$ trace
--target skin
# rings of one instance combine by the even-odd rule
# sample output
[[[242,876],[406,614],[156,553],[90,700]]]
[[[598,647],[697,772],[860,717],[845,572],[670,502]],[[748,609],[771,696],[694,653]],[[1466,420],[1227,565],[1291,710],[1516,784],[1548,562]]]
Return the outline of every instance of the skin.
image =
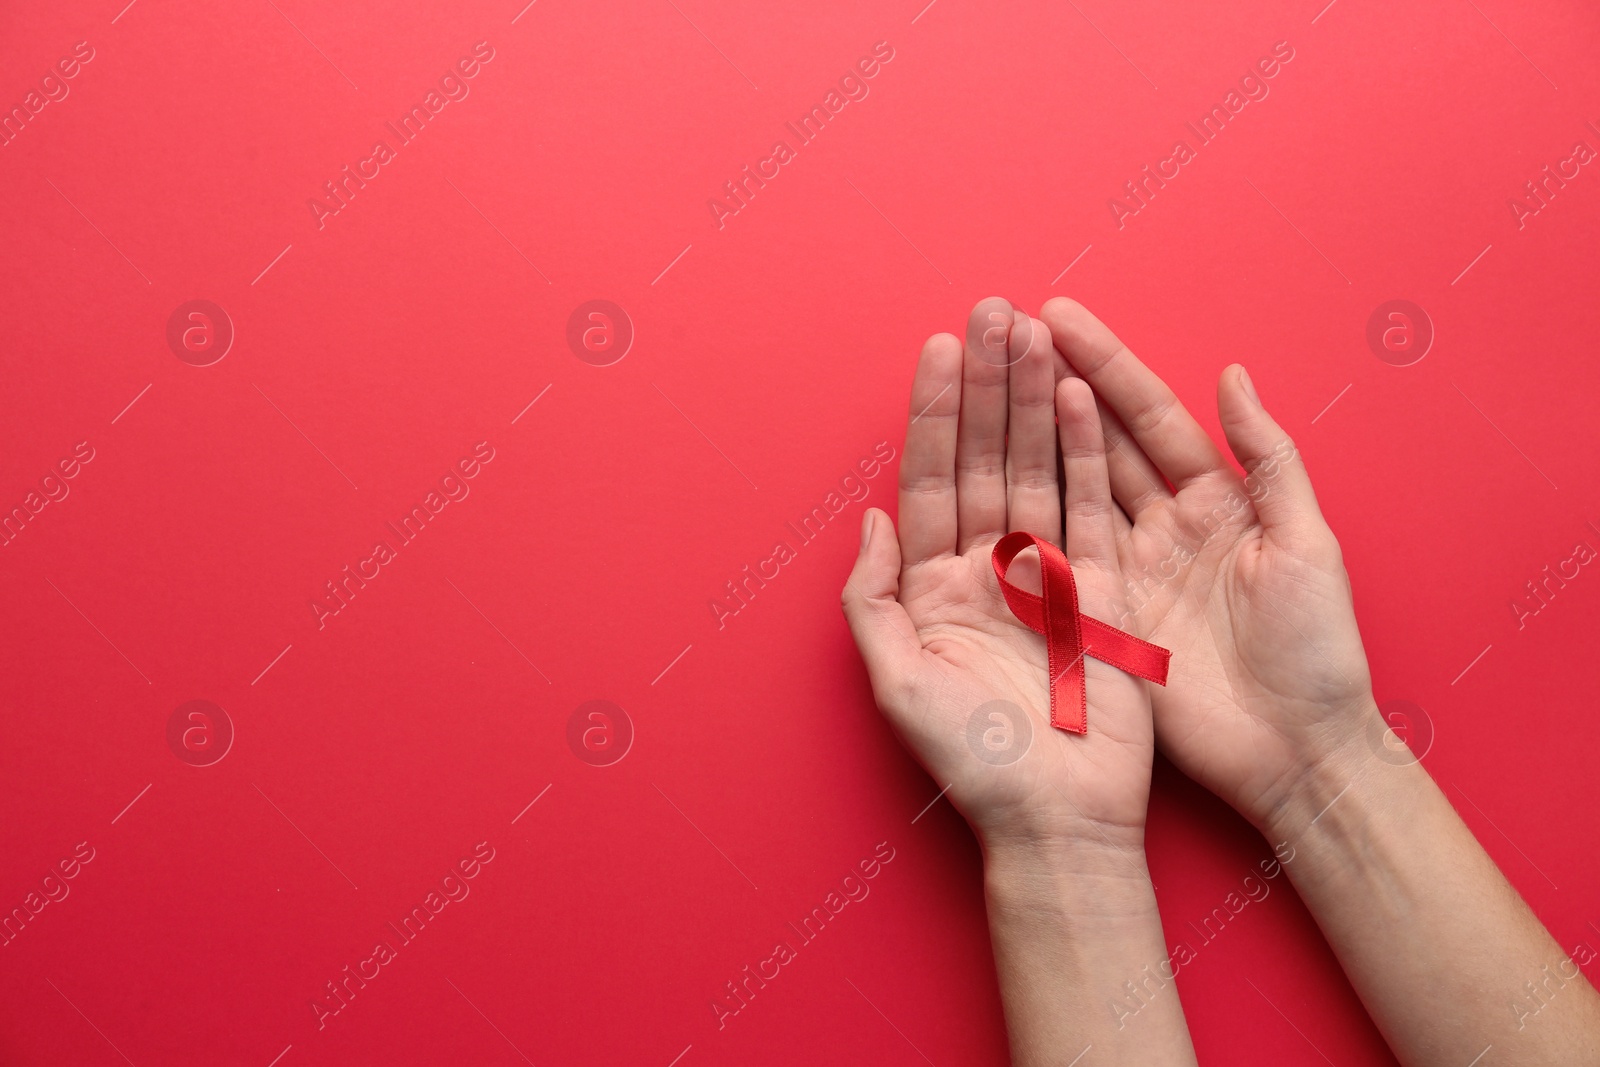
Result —
[[[1107,621],[1126,611],[1102,428],[1090,389],[1079,379],[1061,379],[1047,327],[992,299],[974,309],[966,343],[945,333],[928,340],[917,369],[900,480],[900,529],[877,508],[865,515],[861,554],[844,592],[844,605],[882,711],[973,827],[983,848],[990,925],[1015,1064],[1063,1065],[1092,1046],[1089,1064],[1191,1064],[1195,1060],[1172,981],[1131,1019],[1119,1019],[1111,1002],[1167,959],[1142,843],[1155,739],[1148,684],[1089,657],[1086,661],[1089,734],[1071,735],[1051,728],[1044,642],[1010,614],[991,569],[991,549],[1007,531],[1027,530],[1070,552],[1082,610]],[[1007,700],[1028,723],[1032,741],[981,759],[968,743],[968,723],[990,701]],[[1011,567],[1011,582],[1038,592],[1038,554],[1031,548]]]
[[[1248,480],[1237,473],[1168,387],[1081,304],[1056,298],[1040,311],[1067,366],[1094,388],[1111,438],[1110,478],[1120,510],[1119,555],[1124,573],[1146,574],[1181,545],[1179,574],[1138,598],[1138,632],[1174,652],[1169,685],[1152,693],[1158,742],[1174,764],[1235,807],[1273,842],[1289,841],[1296,858],[1285,866],[1395,1056],[1407,1067],[1600,1063],[1600,998],[1487,856],[1424,768],[1387,734],[1375,702],[1339,545],[1320,513],[1305,467],[1288,436],[1267,413],[1242,366],[1224,369],[1218,386],[1218,421]],[[1231,511],[1230,494],[1243,494],[1249,505]],[[1226,518],[1205,526],[1220,504]]]
[[[901,475],[900,528],[871,508],[843,602],[881,709],[973,827],[983,846],[991,928],[1015,1063],[1193,1063],[1175,988],[1147,977],[1165,951],[1142,853],[1152,736],[1174,763],[1238,810],[1269,838],[1293,846],[1287,870],[1397,1058],[1405,1065],[1600,1063],[1600,999],[1494,866],[1422,767],[1397,744],[1377,712],[1339,545],[1322,517],[1298,451],[1264,408],[1242,367],[1227,367],[1218,385],[1218,416],[1241,475],[1161,381],[1080,304],[1057,298],[1032,321],[994,300],[979,303],[966,346],[947,334],[930,338],[919,363]],[[1085,612],[1173,651],[1168,687],[1153,687],[1088,659],[1089,733],[1084,738],[1049,729],[1043,641],[1009,615],[987,561],[996,538],[1018,528],[1066,545]],[[1008,766],[978,758],[967,742],[967,722],[981,704],[998,698],[1015,702],[1033,722],[1033,745]],[[1119,1019],[1104,1007],[1132,979],[1149,1000],[1135,1017]],[[982,342],[1001,308],[1012,321],[1003,359]],[[1045,435],[1052,396],[1066,483],[1060,487]],[[1038,590],[1028,553],[1013,566],[1011,581]]]

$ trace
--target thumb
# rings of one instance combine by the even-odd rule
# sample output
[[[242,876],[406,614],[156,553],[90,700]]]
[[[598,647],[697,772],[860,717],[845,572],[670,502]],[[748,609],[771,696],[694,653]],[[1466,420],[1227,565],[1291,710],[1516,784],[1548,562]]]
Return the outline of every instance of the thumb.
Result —
[[[1218,416],[1231,449],[1246,473],[1245,490],[1263,524],[1269,532],[1302,532],[1325,525],[1306,468],[1291,438],[1266,411],[1245,369],[1237,364],[1224,369],[1218,385]]]
[[[921,655],[921,643],[913,624],[897,598],[901,563],[900,547],[892,519],[878,508],[869,508],[863,518],[861,550],[842,593],[842,606],[853,637],[864,660],[880,703],[908,683]]]

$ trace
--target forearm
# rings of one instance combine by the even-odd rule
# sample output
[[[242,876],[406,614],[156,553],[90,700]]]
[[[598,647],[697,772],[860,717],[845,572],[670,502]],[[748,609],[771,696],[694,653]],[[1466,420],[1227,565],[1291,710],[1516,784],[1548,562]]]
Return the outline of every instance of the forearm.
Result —
[[[1035,843],[985,844],[985,877],[990,927],[1014,1064],[1021,1067],[1125,1064],[1149,1067],[1196,1063],[1164,944],[1159,915],[1142,853]]]
[[[1285,868],[1337,954],[1354,987],[1399,1060],[1408,1067],[1473,1064],[1492,1045],[1494,1064],[1588,1063],[1600,1059],[1600,998],[1495,866],[1425,770],[1417,762],[1398,766],[1374,757],[1359,737],[1300,778],[1297,788],[1261,827],[1273,842],[1287,841],[1294,851]]]

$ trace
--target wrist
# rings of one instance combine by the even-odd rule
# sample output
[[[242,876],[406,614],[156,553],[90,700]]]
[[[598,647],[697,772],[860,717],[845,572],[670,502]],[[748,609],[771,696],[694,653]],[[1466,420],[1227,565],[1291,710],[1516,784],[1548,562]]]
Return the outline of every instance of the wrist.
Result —
[[[1076,855],[1087,861],[1103,852],[1143,855],[1145,822],[1148,805],[1148,762],[1139,788],[1079,789],[1071,782],[1046,776],[1013,793],[1004,803],[969,804],[962,788],[951,790],[951,801],[961,811],[986,851],[997,849],[1016,855]]]
[[[1121,917],[1144,919],[1155,912],[1155,899],[1142,842],[1132,846],[1105,841],[1089,842],[1069,837],[1010,836],[984,835],[980,839],[984,855],[985,892],[991,909],[1026,911],[1042,917],[1058,912],[1077,922],[1114,920]]]
[[[1354,707],[1326,717],[1318,724],[1322,730],[1310,737],[1290,767],[1262,797],[1260,803],[1245,816],[1270,840],[1279,841],[1300,837],[1315,825],[1354,786],[1365,781],[1374,766],[1397,775],[1413,770],[1416,759],[1394,738],[1385,736],[1388,729],[1370,692]]]

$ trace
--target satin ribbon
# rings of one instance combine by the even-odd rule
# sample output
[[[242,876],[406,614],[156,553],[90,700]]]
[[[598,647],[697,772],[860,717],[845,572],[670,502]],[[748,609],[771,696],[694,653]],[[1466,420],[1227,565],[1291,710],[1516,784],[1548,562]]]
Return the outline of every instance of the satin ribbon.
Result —
[[[1084,658],[1089,655],[1122,671],[1165,686],[1171,652],[1086,615],[1079,610],[1075,582],[1070,563],[1058,547],[1027,532],[1014,532],[1000,539],[993,549],[992,564],[1008,605],[1018,620],[1046,638],[1051,695],[1051,724],[1056,728],[1080,734],[1087,733],[1087,709]],[[1006,578],[1007,569],[1017,555],[1030,546],[1039,549],[1043,596],[1013,586]]]

